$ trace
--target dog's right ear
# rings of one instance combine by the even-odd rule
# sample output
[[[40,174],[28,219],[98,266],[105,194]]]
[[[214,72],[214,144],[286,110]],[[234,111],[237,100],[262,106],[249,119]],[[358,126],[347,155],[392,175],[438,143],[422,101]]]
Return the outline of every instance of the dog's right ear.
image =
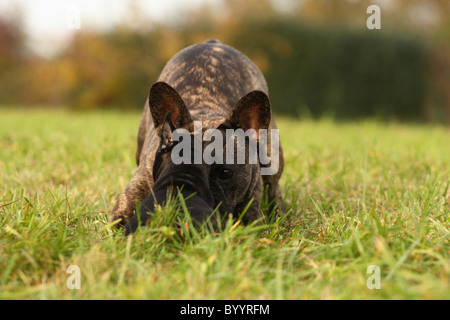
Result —
[[[171,123],[177,128],[186,127],[193,122],[191,116],[182,99],[175,89],[166,83],[164,82],[157,82],[151,87],[149,95],[149,105],[155,128],[157,128],[162,125],[167,114],[170,112],[171,116]]]

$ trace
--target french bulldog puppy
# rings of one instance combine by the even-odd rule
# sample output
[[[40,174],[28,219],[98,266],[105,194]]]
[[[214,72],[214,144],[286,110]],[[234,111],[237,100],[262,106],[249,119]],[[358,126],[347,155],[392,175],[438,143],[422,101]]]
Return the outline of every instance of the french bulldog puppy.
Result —
[[[195,220],[207,219],[215,207],[225,219],[230,214],[236,217],[250,204],[242,218],[244,223],[256,220],[260,215],[260,203],[262,188],[266,189],[270,207],[280,213],[284,211],[283,199],[279,187],[279,181],[284,165],[282,149],[277,135],[270,134],[278,131],[271,113],[267,83],[261,72],[251,60],[239,51],[216,40],[209,40],[203,43],[187,47],[174,56],[165,66],[158,80],[151,88],[139,126],[136,159],[138,166],[137,171],[120,195],[110,214],[111,222],[120,219],[118,225],[123,226],[131,219],[126,232],[131,233],[136,229],[138,219],[145,223],[155,204],[165,201],[169,187],[173,190],[180,186],[184,197],[193,194],[188,207]],[[180,143],[191,140],[192,154],[186,158],[193,160],[182,164],[177,157],[185,157],[178,147]],[[228,131],[251,132],[243,142],[239,143],[235,140],[231,143]],[[251,141],[256,141],[256,151],[261,157],[255,162],[250,161]],[[223,148],[219,154],[215,148],[211,154],[211,146],[220,136]],[[215,139],[205,138],[205,133],[214,128]],[[212,163],[203,158],[206,152],[218,161]],[[179,130],[186,135],[177,141],[173,139]],[[142,203],[139,218],[135,214],[138,203]],[[245,153],[245,162],[239,161],[239,153]]]

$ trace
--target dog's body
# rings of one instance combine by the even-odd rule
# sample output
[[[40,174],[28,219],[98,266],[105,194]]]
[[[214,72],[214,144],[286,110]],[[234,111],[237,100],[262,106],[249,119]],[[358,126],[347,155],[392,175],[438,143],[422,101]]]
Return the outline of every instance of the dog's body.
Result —
[[[210,40],[203,43],[186,48],[173,57],[164,68],[157,82],[152,88],[143,112],[138,134],[138,146],[136,156],[138,167],[137,171],[120,196],[111,212],[111,221],[122,219],[120,224],[124,225],[133,215],[136,209],[136,205],[147,197],[154,197],[151,191],[157,174],[154,167],[157,160],[160,173],[165,172],[162,177],[173,176],[171,181],[177,183],[177,171],[168,154],[164,155],[158,154],[166,145],[163,127],[169,125],[174,128],[183,128],[193,133],[193,121],[201,121],[203,131],[216,128],[225,132],[225,128],[262,129],[276,129],[275,124],[271,116],[267,84],[260,70],[244,55],[238,51],[215,40]],[[198,182],[203,190],[207,189],[212,194],[214,207],[220,204],[219,211],[224,214],[232,213],[238,216],[251,200],[253,201],[245,216],[244,221],[253,221],[258,217],[261,193],[261,184],[260,165],[242,164],[227,165],[225,169],[219,165],[207,165],[203,162],[204,169],[201,174],[202,178]],[[277,161],[278,172],[273,175],[263,176],[264,185],[267,186],[268,197],[279,210],[283,210],[283,203],[278,184],[283,168],[283,156],[280,144],[279,156],[271,161]],[[234,176],[225,178],[216,173],[221,170],[231,171]],[[161,184],[157,198],[161,198],[166,185]],[[191,172],[190,165],[184,165],[182,172]],[[198,178],[198,172],[190,173],[192,179]],[[151,206],[153,201],[158,199],[146,201]],[[204,202],[210,207],[210,200]],[[201,181],[206,176],[208,182]],[[164,170],[169,165],[172,169]],[[170,112],[169,118],[165,116]]]

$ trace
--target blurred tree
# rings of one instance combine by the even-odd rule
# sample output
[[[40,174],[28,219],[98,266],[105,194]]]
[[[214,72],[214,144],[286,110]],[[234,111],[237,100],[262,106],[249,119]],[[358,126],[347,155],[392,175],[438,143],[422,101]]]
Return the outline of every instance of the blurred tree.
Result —
[[[15,93],[22,84],[22,79],[21,75],[23,70],[23,65],[26,61],[26,54],[25,35],[22,28],[22,18],[19,11],[15,11],[8,16],[0,15],[0,103],[12,103],[14,100]]]
[[[354,25],[365,26],[365,22],[367,18],[366,10],[369,5],[374,4],[364,0],[365,1],[355,0],[348,1],[336,0],[305,0],[303,1],[299,1],[297,5],[296,12],[298,15],[310,23],[326,24],[330,26],[335,25],[345,25],[349,26]]]
[[[404,119],[450,119],[449,76],[449,29],[448,16],[440,12],[447,10],[449,2],[445,0],[402,0],[392,1],[370,0],[310,0],[296,1],[252,0],[244,2],[236,0],[224,0],[178,15],[176,21],[158,24],[145,18],[136,2],[132,2],[123,22],[105,31],[84,30],[75,34],[60,55],[45,59],[24,54],[24,38],[20,20],[0,22],[0,65],[2,69],[0,76],[0,102],[5,103],[17,103],[67,105],[82,109],[105,108],[141,109],[151,85],[157,78],[166,62],[177,52],[187,46],[213,38],[235,47],[250,57],[264,73],[269,84],[271,99],[277,111],[292,114],[308,114],[319,117],[327,113],[339,118],[374,117]],[[382,30],[372,31],[366,28],[367,6],[378,3],[382,10]],[[426,31],[419,33],[417,26],[410,33],[405,26],[413,24],[421,8],[428,8],[437,22],[420,24]]]
[[[11,67],[15,64],[19,63],[24,60],[25,52],[25,35],[22,28],[22,19],[19,13],[6,17],[0,14],[0,67],[5,68]]]

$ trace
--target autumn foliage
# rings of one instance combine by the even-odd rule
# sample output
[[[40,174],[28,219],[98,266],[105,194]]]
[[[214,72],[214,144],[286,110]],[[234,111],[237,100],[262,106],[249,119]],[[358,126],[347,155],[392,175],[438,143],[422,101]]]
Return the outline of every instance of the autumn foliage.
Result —
[[[0,104],[12,106],[20,105],[68,107],[86,110],[101,108],[142,109],[151,84],[156,80],[164,65],[176,52],[189,45],[213,38],[235,47],[249,56],[260,68],[268,80],[272,105],[281,113],[317,117],[328,115],[338,118],[376,117],[382,119],[415,120],[436,121],[450,123],[450,48],[445,39],[450,26],[445,20],[433,28],[439,31],[433,34],[408,29],[408,25],[395,26],[388,24],[403,13],[400,9],[386,13],[382,30],[372,31],[365,27],[367,1],[328,1],[330,6],[324,6],[322,1],[304,1],[301,10],[295,6],[287,12],[275,8],[270,1],[243,1],[228,0],[223,2],[224,10],[219,13],[209,6],[191,12],[181,21],[164,24],[144,23],[145,17],[138,17],[134,24],[125,22],[106,31],[87,30],[83,29],[76,33],[60,53],[50,58],[35,56],[24,45],[26,38],[22,31],[20,21],[0,17]],[[436,5],[445,7],[445,2],[435,0]]]

